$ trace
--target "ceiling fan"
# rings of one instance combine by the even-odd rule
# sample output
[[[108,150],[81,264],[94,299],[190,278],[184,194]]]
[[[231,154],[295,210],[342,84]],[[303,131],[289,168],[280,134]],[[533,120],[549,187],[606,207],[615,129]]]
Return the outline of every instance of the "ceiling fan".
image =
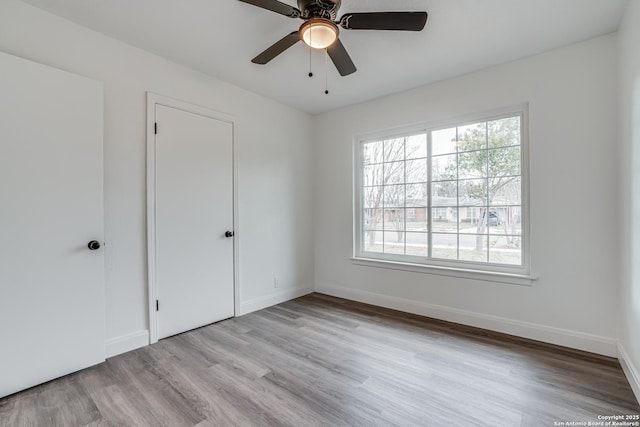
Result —
[[[297,0],[298,8],[293,7],[277,0],[240,0],[240,1],[293,18],[299,18],[305,21],[297,31],[292,32],[281,39],[254,58],[252,62],[258,64],[266,64],[292,46],[301,40],[313,49],[325,49],[340,74],[344,76],[354,73],[357,69],[339,38],[339,25],[342,29],[351,30],[387,30],[420,31],[424,28],[427,18],[427,12],[384,12],[350,13],[343,15],[339,20],[335,21],[342,0]]]

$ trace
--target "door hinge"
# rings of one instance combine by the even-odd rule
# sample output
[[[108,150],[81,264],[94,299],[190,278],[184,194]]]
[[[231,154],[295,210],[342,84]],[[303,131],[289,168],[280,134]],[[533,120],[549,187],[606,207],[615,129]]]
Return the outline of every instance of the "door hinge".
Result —
[[[156,311],[159,311],[159,302],[160,301],[156,300]]]
[[[154,134],[155,134],[159,133],[157,131],[158,125],[157,127],[157,122],[155,122],[154,125]]]

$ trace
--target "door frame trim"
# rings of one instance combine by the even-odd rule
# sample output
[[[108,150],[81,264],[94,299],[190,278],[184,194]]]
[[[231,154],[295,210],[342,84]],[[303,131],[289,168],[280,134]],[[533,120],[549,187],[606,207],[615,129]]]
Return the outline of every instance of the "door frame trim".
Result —
[[[233,212],[233,276],[234,298],[234,316],[238,315],[239,311],[239,248],[238,193],[236,136],[237,119],[233,116],[210,109],[147,91],[146,142],[146,166],[147,226],[147,267],[149,330],[149,345],[158,342],[158,319],[155,304],[157,297],[156,264],[156,166],[155,127],[156,119],[155,115],[156,105],[160,105],[226,122],[232,124],[232,166],[233,198],[232,206]]]

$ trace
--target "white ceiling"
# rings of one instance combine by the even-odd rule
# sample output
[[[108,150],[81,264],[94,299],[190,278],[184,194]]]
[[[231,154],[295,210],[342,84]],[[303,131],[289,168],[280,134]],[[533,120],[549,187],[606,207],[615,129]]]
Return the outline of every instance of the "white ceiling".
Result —
[[[341,78],[331,63],[328,69],[329,95],[325,95],[325,57],[322,51],[312,51],[313,79],[308,78],[310,49],[300,42],[265,66],[250,63],[253,57],[288,33],[297,29],[302,22],[235,0],[23,0],[28,3],[112,37],[309,113],[319,113],[469,72],[615,31],[618,26],[628,0],[344,0],[338,16],[348,12],[379,11],[408,11],[427,10],[429,16],[425,30],[421,32],[361,31],[342,30],[340,36],[358,69],[357,73]],[[288,4],[296,6],[295,0],[283,0]]]

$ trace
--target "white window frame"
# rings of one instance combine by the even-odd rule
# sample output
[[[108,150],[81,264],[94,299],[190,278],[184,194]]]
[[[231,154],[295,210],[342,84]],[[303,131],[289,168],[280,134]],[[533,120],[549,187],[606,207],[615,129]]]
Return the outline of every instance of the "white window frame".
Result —
[[[467,115],[444,121],[425,123],[382,131],[358,135],[353,140],[353,255],[351,259],[354,264],[376,267],[405,270],[433,274],[524,285],[531,285],[536,278],[531,273],[530,234],[529,193],[528,103],[487,112]],[[427,134],[428,159],[431,159],[431,132],[452,127],[516,116],[521,116],[521,184],[522,264],[514,266],[481,262],[445,260],[405,255],[398,255],[364,251],[365,234],[363,224],[363,180],[364,170],[363,143],[398,137],[404,137],[423,132]],[[431,196],[429,191],[428,213],[430,217]],[[432,178],[429,170],[428,175],[428,186],[429,190]],[[432,230],[428,236],[430,246]]]

